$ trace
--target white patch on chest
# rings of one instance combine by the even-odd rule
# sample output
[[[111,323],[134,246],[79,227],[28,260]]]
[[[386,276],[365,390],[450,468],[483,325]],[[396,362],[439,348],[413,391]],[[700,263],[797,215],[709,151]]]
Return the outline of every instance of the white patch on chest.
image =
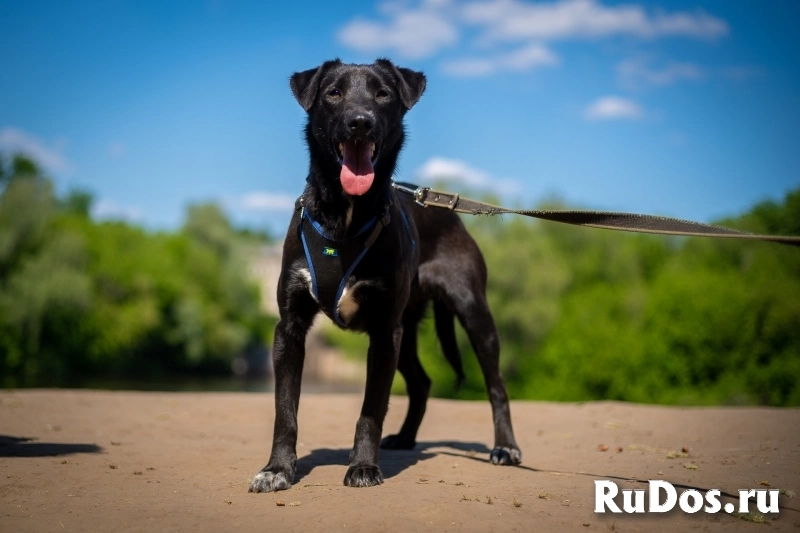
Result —
[[[360,282],[357,282],[351,285],[349,281],[348,281],[337,304],[337,308],[339,315],[345,323],[349,322],[351,318],[355,315],[359,308],[359,303],[355,296],[356,291]]]
[[[313,289],[312,280],[310,272],[308,268],[302,268],[297,271],[299,276],[305,281],[308,290],[312,297],[316,302],[316,297],[314,296]]]

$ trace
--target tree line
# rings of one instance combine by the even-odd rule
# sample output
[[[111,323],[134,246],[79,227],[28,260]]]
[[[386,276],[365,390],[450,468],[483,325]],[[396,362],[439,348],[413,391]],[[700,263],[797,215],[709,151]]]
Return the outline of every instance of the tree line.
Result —
[[[258,241],[233,229],[220,208],[212,204],[190,205],[182,228],[174,232],[152,232],[122,221],[94,221],[90,215],[92,195],[78,189],[58,198],[51,182],[33,161],[20,155],[0,160],[0,371],[4,386],[64,383],[75,377],[94,375],[149,378],[185,373],[229,373],[232,359],[249,347],[268,341],[274,321],[261,311],[257,286],[245,275],[247,253]]]
[[[463,218],[484,253],[489,270],[488,299],[500,334],[502,370],[512,398],[575,401],[604,399],[673,404],[727,404],[800,405],[800,249],[769,243],[640,235],[574,227],[513,216]],[[145,378],[186,374],[229,375],[232,360],[255,346],[270,345],[275,319],[261,311],[258,289],[246,274],[248,257],[264,240],[263,234],[235,229],[216,204],[189,206],[183,226],[175,231],[150,231],[124,221],[98,221],[90,216],[92,196],[80,190],[57,196],[50,181],[31,159],[19,156],[0,160],[0,386],[56,383],[71,376],[110,375]],[[482,376],[465,334],[457,328],[467,379],[460,389],[440,350],[430,320],[422,323],[419,347],[422,364],[432,379],[435,396],[471,399],[486,397]],[[718,223],[753,232],[800,235],[800,191],[797,187],[780,202],[762,202],[741,215]],[[327,340],[354,357],[365,357],[367,338],[330,328],[325,333]],[[403,391],[403,380],[398,373],[394,391]]]

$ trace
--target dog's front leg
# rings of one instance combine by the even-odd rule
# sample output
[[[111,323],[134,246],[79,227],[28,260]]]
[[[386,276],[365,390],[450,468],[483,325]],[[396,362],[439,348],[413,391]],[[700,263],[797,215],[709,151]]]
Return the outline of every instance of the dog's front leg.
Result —
[[[271,456],[268,463],[259,473],[255,475],[249,488],[249,492],[269,492],[291,488],[295,472],[297,431],[297,416],[305,351],[305,337],[312,321],[289,315],[276,325],[273,355],[273,364],[275,379],[275,418]]]
[[[360,417],[357,423],[353,449],[350,456],[350,464],[344,480],[344,485],[352,487],[368,487],[383,483],[383,475],[378,465],[379,445],[384,421],[388,408],[389,397],[393,378],[396,370],[403,329],[399,324],[394,328],[370,334],[370,345],[368,353],[366,390]]]

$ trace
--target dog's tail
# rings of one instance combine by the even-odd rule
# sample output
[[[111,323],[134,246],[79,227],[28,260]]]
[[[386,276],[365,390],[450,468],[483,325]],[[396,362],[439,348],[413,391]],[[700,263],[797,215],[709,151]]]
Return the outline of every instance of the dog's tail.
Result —
[[[434,301],[433,306],[435,327],[445,358],[454,370],[457,378],[456,385],[456,390],[461,387],[465,379],[460,352],[456,340],[454,325],[455,314],[442,302]]]

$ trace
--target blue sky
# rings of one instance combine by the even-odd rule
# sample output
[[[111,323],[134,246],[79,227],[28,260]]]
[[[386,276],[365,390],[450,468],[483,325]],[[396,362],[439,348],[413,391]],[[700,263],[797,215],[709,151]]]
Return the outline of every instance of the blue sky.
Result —
[[[238,224],[284,231],[293,200],[303,188],[307,165],[301,134],[305,115],[288,88],[288,76],[334,57],[353,62],[370,62],[379,55],[428,74],[428,90],[407,118],[409,137],[397,176],[404,180],[424,183],[437,175],[450,179],[449,189],[494,192],[509,204],[529,206],[556,195],[572,206],[651,213],[705,221],[740,212],[762,199],[777,199],[800,184],[800,44],[800,3],[793,1],[748,2],[552,0],[382,1],[269,3],[252,1],[82,2],[3,2],[0,37],[0,152],[23,151],[37,157],[62,191],[79,186],[95,193],[97,217],[130,219],[154,228],[176,228],[190,202],[219,201]]]

